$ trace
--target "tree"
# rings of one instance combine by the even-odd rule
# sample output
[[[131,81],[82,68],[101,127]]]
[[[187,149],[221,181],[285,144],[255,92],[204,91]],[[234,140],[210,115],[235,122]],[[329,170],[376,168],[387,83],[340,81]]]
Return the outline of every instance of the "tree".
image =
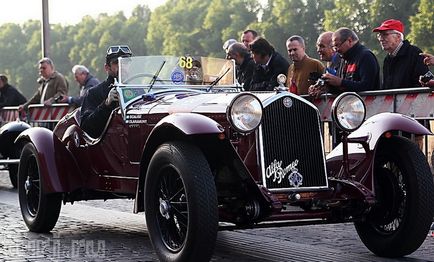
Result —
[[[417,13],[410,17],[411,28],[411,32],[408,37],[413,43],[426,52],[434,54],[434,9],[433,11],[434,1],[432,0],[420,0]]]

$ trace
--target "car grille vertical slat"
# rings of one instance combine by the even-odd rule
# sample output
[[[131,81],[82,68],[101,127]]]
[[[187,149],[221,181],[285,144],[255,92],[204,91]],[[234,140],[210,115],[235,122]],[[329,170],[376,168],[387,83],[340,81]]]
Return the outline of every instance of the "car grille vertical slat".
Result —
[[[298,160],[296,167],[299,174],[304,178],[299,188],[318,188],[327,186],[324,155],[323,151],[319,117],[317,110],[310,105],[302,101],[292,97],[286,97],[281,97],[264,108],[263,121],[261,125],[262,143],[263,171],[263,175],[272,174],[269,178],[265,178],[265,186],[270,189],[279,189],[296,188],[289,181],[288,177],[295,169],[284,168]],[[285,106],[283,100],[290,101],[291,107]],[[276,166],[271,163],[281,162],[281,165]],[[282,178],[280,182],[278,178]]]

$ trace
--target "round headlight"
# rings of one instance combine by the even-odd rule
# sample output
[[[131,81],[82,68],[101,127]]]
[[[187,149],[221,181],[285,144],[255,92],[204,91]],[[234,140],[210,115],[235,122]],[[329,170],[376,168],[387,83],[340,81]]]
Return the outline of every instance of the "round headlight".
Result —
[[[360,96],[355,93],[343,93],[336,98],[333,103],[332,108],[332,115],[333,119],[337,125],[340,129],[346,131],[351,132],[355,130],[361,126],[365,119],[366,115],[366,108],[364,102]]]
[[[235,130],[242,133],[248,133],[256,129],[260,125],[262,118],[262,113],[263,109],[262,104],[257,97],[252,94],[248,94],[244,93],[239,95],[232,101],[227,110],[227,118],[230,123]]]

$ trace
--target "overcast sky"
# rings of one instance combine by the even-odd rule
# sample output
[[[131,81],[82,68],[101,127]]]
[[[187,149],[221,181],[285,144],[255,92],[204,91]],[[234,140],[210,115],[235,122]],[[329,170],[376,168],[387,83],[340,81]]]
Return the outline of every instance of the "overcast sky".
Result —
[[[166,0],[49,0],[49,18],[50,24],[54,24],[58,23],[65,24],[75,24],[81,21],[81,18],[86,15],[94,17],[101,13],[113,14],[119,11],[123,11],[125,16],[129,17],[134,6],[147,4],[152,10],[156,7],[163,4]],[[0,20],[0,25],[9,22],[22,24],[24,22],[30,19],[41,19],[42,13],[42,0],[2,0]]]

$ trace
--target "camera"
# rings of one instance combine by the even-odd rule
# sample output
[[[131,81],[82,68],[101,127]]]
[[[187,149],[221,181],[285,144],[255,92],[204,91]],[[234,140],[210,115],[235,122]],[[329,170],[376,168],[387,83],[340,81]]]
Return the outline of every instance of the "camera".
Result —
[[[61,94],[60,96],[59,96],[55,98],[54,99],[55,102],[57,103],[64,98],[63,97]]]
[[[427,72],[427,73],[421,76],[420,77],[420,81],[424,82],[422,83],[426,83],[428,82],[432,79],[434,78],[434,74],[430,71]]]
[[[321,74],[317,72],[311,72],[309,75],[308,81],[312,82],[310,83],[315,83],[315,85],[322,86],[320,87],[325,86],[326,82],[326,79],[323,79]]]

